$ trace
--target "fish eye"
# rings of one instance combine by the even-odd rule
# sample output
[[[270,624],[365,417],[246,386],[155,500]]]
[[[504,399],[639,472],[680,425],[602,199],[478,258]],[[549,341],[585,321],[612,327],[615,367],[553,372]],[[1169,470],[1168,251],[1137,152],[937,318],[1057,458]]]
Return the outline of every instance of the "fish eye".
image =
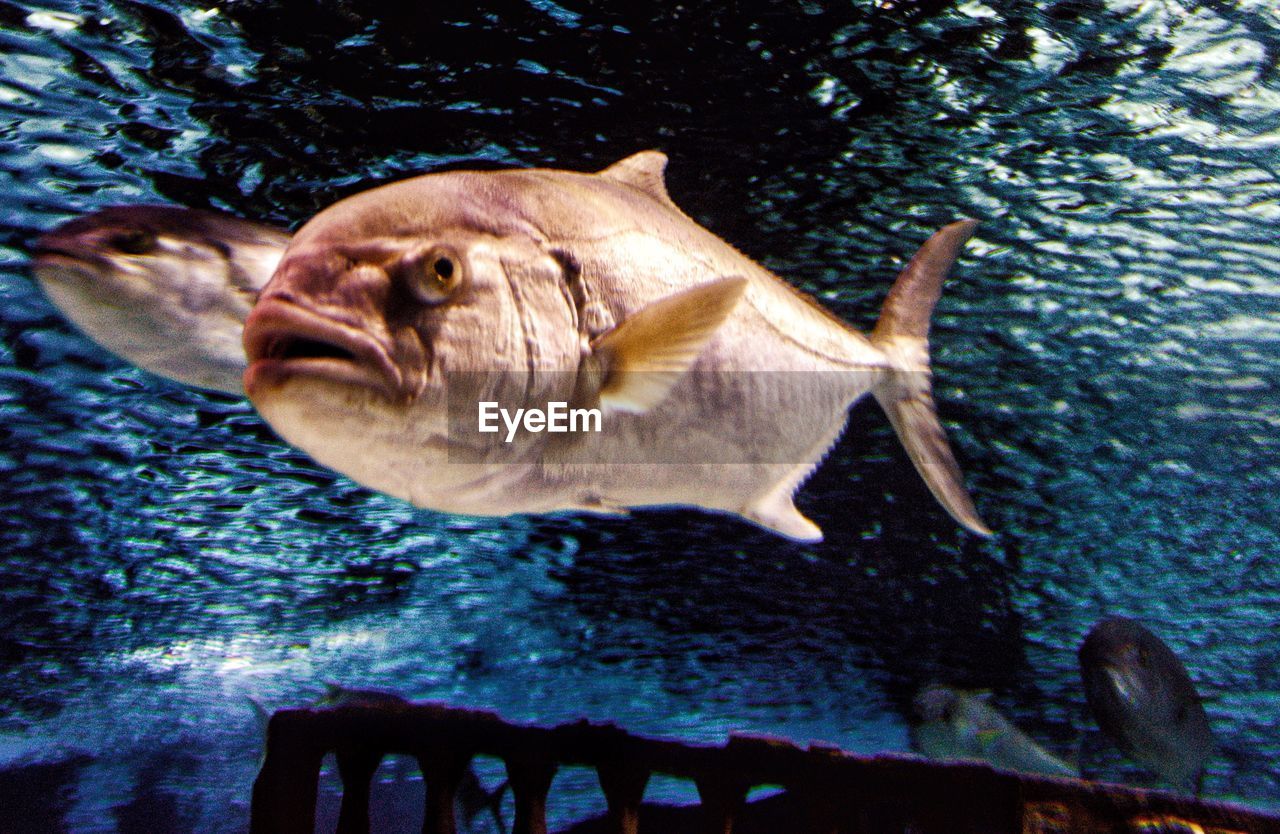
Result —
[[[413,253],[402,259],[395,270],[398,277],[404,281],[410,291],[423,303],[436,304],[445,300],[460,284],[462,276],[461,264],[455,253],[447,249],[434,247],[427,250]]]
[[[117,232],[110,237],[108,242],[111,247],[124,254],[133,255],[144,255],[154,251],[156,244],[156,236],[145,229],[129,229]]]

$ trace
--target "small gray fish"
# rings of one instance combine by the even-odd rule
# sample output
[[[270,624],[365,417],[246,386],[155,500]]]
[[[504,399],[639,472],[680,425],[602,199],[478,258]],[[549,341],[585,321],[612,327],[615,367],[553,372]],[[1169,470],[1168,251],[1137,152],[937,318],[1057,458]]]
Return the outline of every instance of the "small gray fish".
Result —
[[[987,695],[936,685],[924,688],[915,698],[914,706],[921,723],[912,728],[913,745],[918,752],[932,759],[980,761],[1011,771],[1065,777],[1078,777],[1077,770],[1044,749],[1011,723],[987,702]]]
[[[796,510],[792,496],[841,435],[851,405],[869,392],[880,402],[917,469],[943,507],[967,529],[986,535],[934,410],[926,334],[943,279],[976,224],[955,222],[933,236],[899,275],[870,337],[856,331],[686,216],[671,200],[664,183],[666,156],[649,150],[593,174],[544,169],[430,174],[356,194],[321,212],[299,230],[245,326],[246,390],[258,411],[282,437],[322,463],[372,488],[432,509],[478,516],[576,510],[620,514],[630,507],[682,505],[735,514],[794,540],[820,541],[821,530]],[[557,405],[596,419],[594,430],[555,434],[546,414]],[[526,418],[520,435],[480,427],[488,403]]]
[[[243,396],[242,376],[247,365],[242,346],[243,325],[259,293],[272,274],[290,239],[288,232],[214,212],[163,206],[116,206],[79,217],[42,236],[36,243],[33,271],[47,296],[79,329],[112,353],[148,371],[187,384]]]
[[[1120,616],[1105,618],[1094,625],[1081,644],[1078,655],[1087,701],[1100,728],[1126,755],[1175,786],[1199,792],[1205,766],[1215,750],[1215,742],[1203,704],[1182,661],[1161,639],[1136,620]]]

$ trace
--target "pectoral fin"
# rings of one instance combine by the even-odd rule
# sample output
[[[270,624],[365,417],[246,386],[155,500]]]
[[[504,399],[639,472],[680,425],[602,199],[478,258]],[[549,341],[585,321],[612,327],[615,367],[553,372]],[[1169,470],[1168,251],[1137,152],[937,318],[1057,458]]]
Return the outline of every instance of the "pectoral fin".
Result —
[[[625,320],[592,343],[592,357],[598,387],[595,398],[605,410],[642,413],[662,402],[679,379],[693,363],[744,294],[748,282],[745,278],[729,276],[656,301]]]

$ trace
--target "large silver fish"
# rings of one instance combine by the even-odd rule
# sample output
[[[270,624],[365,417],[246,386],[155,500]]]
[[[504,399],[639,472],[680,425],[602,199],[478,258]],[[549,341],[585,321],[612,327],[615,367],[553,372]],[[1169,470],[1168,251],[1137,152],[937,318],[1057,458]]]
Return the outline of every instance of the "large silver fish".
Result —
[[[920,723],[911,728],[913,745],[918,752],[933,759],[980,761],[1008,770],[1053,776],[1078,777],[1076,769],[1047,751],[1011,723],[990,704],[987,695],[937,685],[924,688],[913,701]]]
[[[793,504],[792,495],[842,433],[849,406],[869,391],[880,401],[918,470],[942,505],[967,529],[988,534],[967,494],[932,403],[927,343],[929,321],[943,278],[976,224],[956,222],[930,238],[898,278],[870,337],[853,330],[682,213],[666,193],[664,155],[650,150],[627,158],[596,174],[541,169],[431,174],[356,194],[321,212],[298,231],[245,326],[246,389],[256,408],[281,436],[317,460],[373,488],[436,510],[483,516],[570,510],[618,513],[629,506],[690,505],[739,515],[795,540],[819,540],[822,534]],[[541,430],[557,402],[601,411],[597,430],[557,434]],[[512,414],[541,410],[541,420],[516,425],[524,431],[480,431],[486,401]]]
[[[1199,792],[1205,766],[1215,750],[1215,742],[1203,704],[1184,665],[1166,643],[1136,620],[1117,616],[1099,621],[1087,634],[1078,651],[1080,668],[1089,706],[1102,731],[1128,756],[1175,786]]]
[[[49,299],[83,332],[114,354],[149,371],[186,384],[243,395],[243,374],[247,365],[242,344],[243,325],[261,289],[270,278],[290,238],[288,232],[214,212],[164,206],[116,206],[79,217],[42,236],[36,243],[32,270]]]

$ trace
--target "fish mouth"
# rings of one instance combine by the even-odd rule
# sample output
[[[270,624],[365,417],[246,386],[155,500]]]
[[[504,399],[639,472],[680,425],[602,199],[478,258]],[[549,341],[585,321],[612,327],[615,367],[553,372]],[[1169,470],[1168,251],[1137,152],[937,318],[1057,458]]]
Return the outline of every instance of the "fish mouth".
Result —
[[[260,302],[249,316],[244,333],[244,346],[249,365],[244,377],[245,388],[250,397],[269,387],[277,386],[294,377],[311,377],[370,389],[389,399],[403,399],[410,395],[404,385],[404,378],[385,347],[371,335],[350,325],[316,313],[289,301],[276,298]]]
[[[32,246],[32,268],[36,270],[53,270],[53,276],[58,277],[68,272],[96,275],[110,268],[110,261],[98,254],[91,248],[57,235],[49,234],[38,238]]]
[[[1138,709],[1141,705],[1141,700],[1145,693],[1145,688],[1139,677],[1130,670],[1113,665],[1107,665],[1102,668],[1105,675],[1115,692],[1130,709]]]

